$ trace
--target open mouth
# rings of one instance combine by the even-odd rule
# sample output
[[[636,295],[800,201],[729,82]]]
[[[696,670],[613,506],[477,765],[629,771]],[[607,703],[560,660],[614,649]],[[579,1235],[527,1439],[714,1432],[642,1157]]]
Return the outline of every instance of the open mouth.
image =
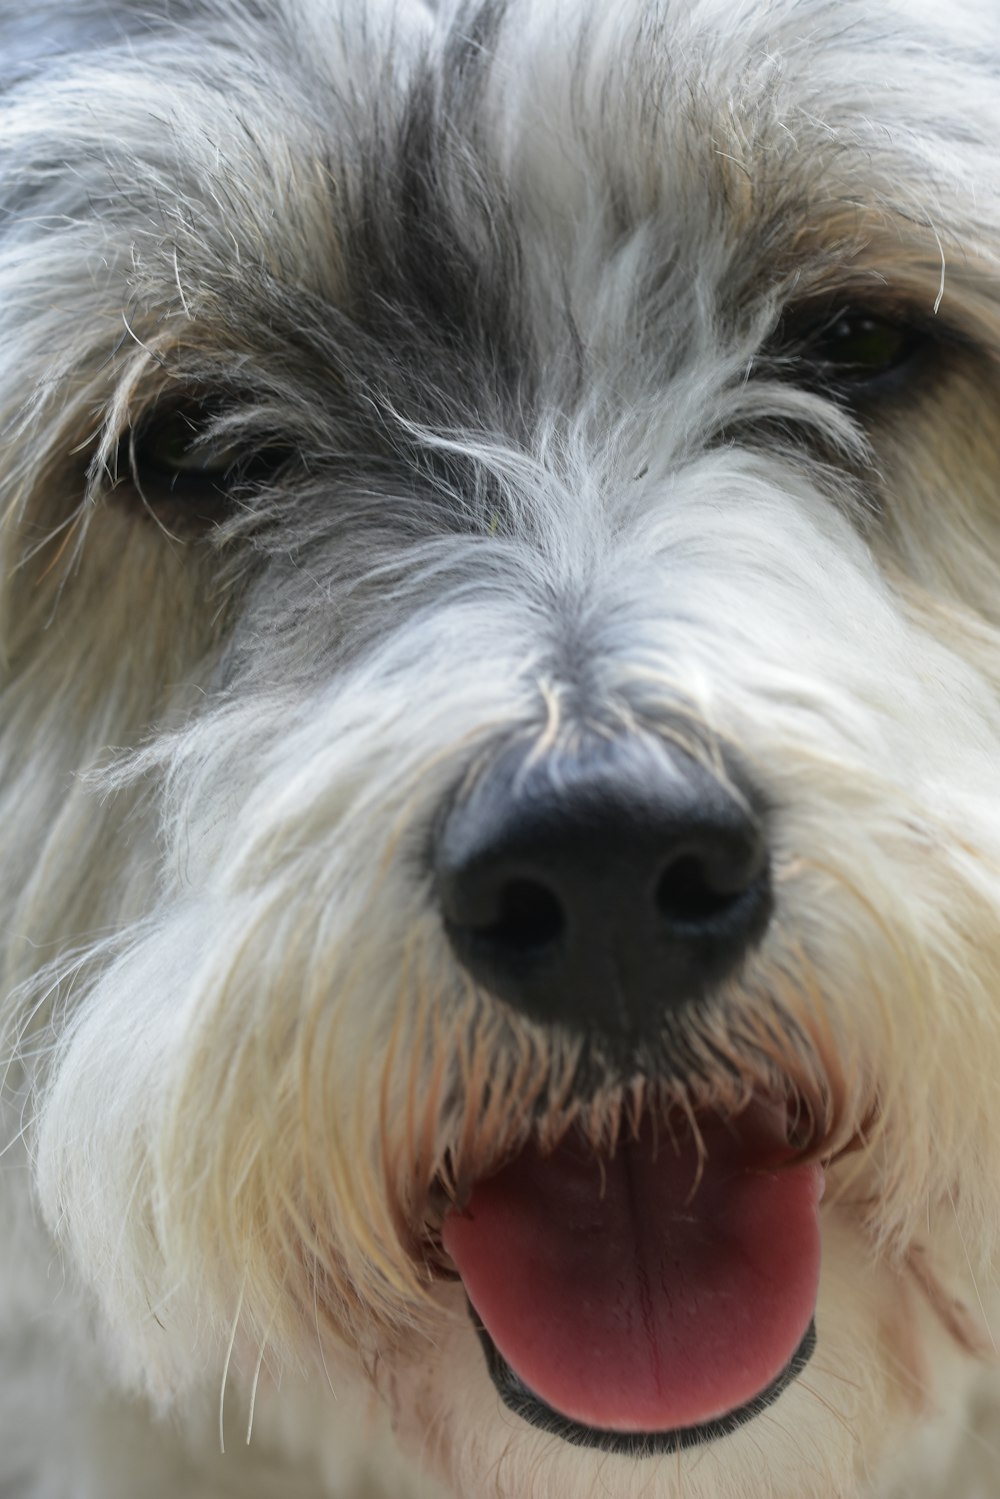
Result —
[[[657,1129],[651,1119],[605,1159],[574,1134],[545,1156],[533,1145],[474,1187],[463,1211],[450,1213],[443,1227],[443,1245],[460,1273],[495,1385],[506,1404],[525,1420],[576,1443],[639,1454],[712,1440],[760,1413],[797,1376],[811,1355],[820,1263],[819,1204],[824,1176],[818,1164],[800,1161],[787,1141],[786,1110],[758,1101],[734,1119],[672,1117]]]

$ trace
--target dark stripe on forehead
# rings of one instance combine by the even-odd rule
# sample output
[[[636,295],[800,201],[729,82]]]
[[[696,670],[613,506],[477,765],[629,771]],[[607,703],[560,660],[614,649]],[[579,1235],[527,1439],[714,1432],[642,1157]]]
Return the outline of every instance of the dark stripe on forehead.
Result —
[[[471,415],[500,417],[521,404],[530,383],[530,349],[523,303],[522,249],[499,163],[492,155],[479,119],[492,36],[501,22],[503,7],[492,2],[456,23],[441,58],[424,58],[416,67],[400,109],[377,116],[370,134],[357,144],[358,159],[344,164],[337,174],[346,185],[338,231],[345,281],[343,310],[366,339],[366,364],[374,355],[397,408],[421,420],[465,423]],[[395,371],[405,376],[401,389]]]

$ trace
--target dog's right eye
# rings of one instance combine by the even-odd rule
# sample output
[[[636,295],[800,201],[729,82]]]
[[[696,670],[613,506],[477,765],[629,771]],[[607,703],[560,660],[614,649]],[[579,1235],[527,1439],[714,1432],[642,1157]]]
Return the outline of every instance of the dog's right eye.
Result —
[[[205,436],[202,425],[187,412],[178,409],[137,432],[134,451],[145,472],[158,474],[173,487],[187,480],[224,481],[229,473],[239,463],[240,451],[231,443],[213,442]]]
[[[119,475],[130,475],[142,498],[151,504],[171,501],[175,510],[183,510],[192,520],[219,521],[229,512],[235,490],[270,478],[287,458],[287,452],[273,444],[259,444],[227,431],[218,411],[206,405],[186,405],[159,412],[154,410],[123,438],[119,451]]]

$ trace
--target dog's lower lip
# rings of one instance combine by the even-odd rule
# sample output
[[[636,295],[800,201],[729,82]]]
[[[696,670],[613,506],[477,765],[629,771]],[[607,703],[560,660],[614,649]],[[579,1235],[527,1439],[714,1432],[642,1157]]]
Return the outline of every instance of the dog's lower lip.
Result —
[[[751,1400],[708,1422],[665,1431],[625,1432],[592,1427],[565,1417],[534,1394],[516,1374],[496,1347],[470,1303],[469,1312],[483,1349],[490,1377],[504,1405],[521,1419],[576,1446],[583,1446],[634,1458],[650,1457],[665,1452],[675,1452],[714,1441],[730,1434],[768,1409],[800,1375],[813,1355],[816,1345],[815,1321],[811,1321],[801,1342],[787,1365],[766,1388]]]

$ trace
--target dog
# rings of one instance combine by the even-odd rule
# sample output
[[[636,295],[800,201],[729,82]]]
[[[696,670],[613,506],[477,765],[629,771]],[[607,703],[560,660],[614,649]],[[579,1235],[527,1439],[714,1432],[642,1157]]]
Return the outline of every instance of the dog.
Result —
[[[0,3],[0,280],[2,1123],[0,1198],[0,1491],[6,1499],[589,1499],[971,1499],[997,1495],[1000,1178],[1000,19],[984,0],[439,0],[38,0],[32,7]]]

